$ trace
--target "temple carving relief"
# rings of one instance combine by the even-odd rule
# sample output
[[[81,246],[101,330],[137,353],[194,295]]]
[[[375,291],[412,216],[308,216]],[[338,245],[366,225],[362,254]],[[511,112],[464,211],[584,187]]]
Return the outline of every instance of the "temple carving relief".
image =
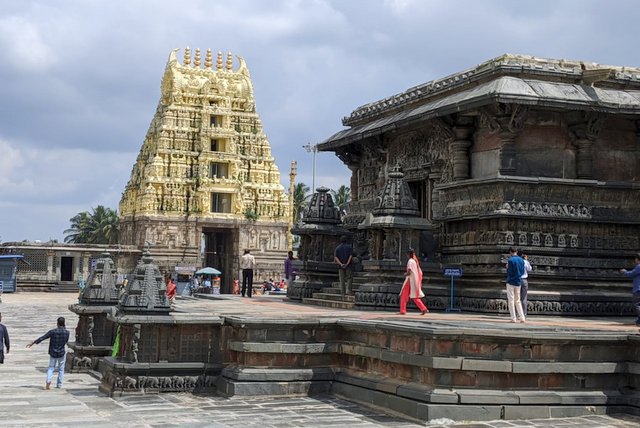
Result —
[[[501,311],[494,294],[504,283],[504,255],[512,245],[530,254],[539,291],[551,292],[531,306],[546,312],[561,311],[592,313],[630,306],[623,302],[600,305],[601,296],[589,294],[592,289],[622,290],[624,283],[618,269],[630,266],[640,247],[639,197],[640,181],[640,103],[633,94],[640,90],[640,69],[517,55],[505,55],[471,68],[359,107],[342,120],[345,128],[318,145],[320,151],[334,151],[352,173],[351,186],[356,190],[343,225],[354,233],[354,251],[377,270],[361,294],[356,294],[356,304],[389,306],[384,302],[398,300],[383,288],[376,289],[375,278],[384,278],[385,260],[397,260],[396,249],[402,239],[393,217],[375,220],[385,227],[371,227],[371,212],[388,202],[382,190],[394,170],[399,168],[417,206],[416,218],[426,222],[420,240],[435,266],[460,265],[465,271],[458,288],[460,302],[468,302],[474,310]],[[580,77],[590,69],[610,69],[605,80],[580,82]],[[570,289],[565,302],[552,302],[555,291]],[[430,294],[436,293],[440,274],[429,275]],[[406,230],[419,230],[413,218]]]

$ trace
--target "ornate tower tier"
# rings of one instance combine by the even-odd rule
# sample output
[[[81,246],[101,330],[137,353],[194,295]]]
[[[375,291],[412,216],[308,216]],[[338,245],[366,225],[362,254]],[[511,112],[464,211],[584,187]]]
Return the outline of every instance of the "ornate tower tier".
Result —
[[[182,65],[177,59],[177,49],[170,54],[162,80],[160,100],[120,203],[121,227],[121,241],[143,248],[145,241],[153,242],[155,260],[163,271],[172,271],[177,264],[214,266],[223,272],[223,290],[227,289],[233,277],[238,274],[238,257],[243,248],[251,248],[258,260],[258,274],[271,275],[280,271],[281,260],[286,256],[289,214],[287,194],[280,182],[280,172],[271,153],[271,149],[256,110],[251,79],[244,60],[238,56],[239,67],[234,70],[234,62],[230,52],[224,64],[222,53],[218,53],[216,64],[209,49],[202,68],[199,48],[192,61],[191,50],[186,48]]]

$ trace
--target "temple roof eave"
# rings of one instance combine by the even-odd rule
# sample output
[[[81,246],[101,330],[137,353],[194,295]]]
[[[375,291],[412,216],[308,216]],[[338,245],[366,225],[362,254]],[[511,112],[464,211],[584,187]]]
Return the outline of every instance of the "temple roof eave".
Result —
[[[432,230],[432,224],[427,220],[421,217],[415,217],[399,215],[384,215],[380,216],[372,215],[368,215],[362,223],[358,225],[358,229],[382,229],[386,228],[401,229],[424,230]]]
[[[435,100],[386,116],[338,132],[318,145],[318,151],[332,151],[346,145],[426,120],[451,114],[472,110],[495,103],[517,104],[544,107],[551,109],[570,109],[610,113],[640,115],[640,91],[627,91],[615,89],[605,89],[569,83],[546,82],[535,80],[504,76],[476,87]]]

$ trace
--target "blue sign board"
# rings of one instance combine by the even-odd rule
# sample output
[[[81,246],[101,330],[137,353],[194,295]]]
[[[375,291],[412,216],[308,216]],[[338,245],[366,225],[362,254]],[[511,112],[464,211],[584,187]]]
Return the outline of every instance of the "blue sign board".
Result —
[[[462,269],[460,268],[445,268],[443,272],[443,276],[457,277],[461,277],[462,275]]]
[[[443,275],[450,277],[451,281],[450,286],[450,303],[449,308],[446,309],[447,312],[460,312],[460,309],[454,307],[454,277],[462,277],[462,268],[458,267],[448,267],[443,269]]]

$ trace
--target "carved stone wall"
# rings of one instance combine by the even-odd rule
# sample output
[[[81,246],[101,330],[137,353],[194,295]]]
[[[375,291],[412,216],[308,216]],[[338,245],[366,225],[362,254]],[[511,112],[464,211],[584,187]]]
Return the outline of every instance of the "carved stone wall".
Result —
[[[424,183],[411,189],[421,191],[428,212],[422,214],[431,221],[434,231],[432,241],[440,244],[429,260],[462,265],[465,273],[459,287],[503,287],[505,255],[508,246],[515,246],[527,252],[536,269],[533,274],[539,291],[576,287],[607,286],[619,293],[626,283],[617,270],[628,265],[640,247],[640,201],[638,197],[640,170],[639,127],[633,120],[574,112],[552,112],[500,105],[478,110],[474,120],[453,116],[424,122],[423,126],[379,136],[364,143],[353,145],[350,150],[361,149],[360,153],[350,155],[350,168],[358,181],[359,197],[351,206],[344,225],[354,231],[366,223],[366,215],[375,208],[375,195],[379,195],[385,178],[396,165],[403,169],[406,181]],[[611,308],[602,307],[605,302],[595,299],[572,306],[571,299],[556,304],[541,298],[531,309],[540,313],[553,313],[553,308],[578,313],[606,313],[629,310],[623,303],[613,302]],[[354,250],[364,260],[383,259],[389,255],[381,235],[360,233],[355,235]],[[356,305],[389,305],[387,293],[360,287],[362,293],[356,295]],[[491,301],[497,298],[462,295],[461,305],[493,311]],[[359,167],[354,169],[353,160],[359,161]]]

